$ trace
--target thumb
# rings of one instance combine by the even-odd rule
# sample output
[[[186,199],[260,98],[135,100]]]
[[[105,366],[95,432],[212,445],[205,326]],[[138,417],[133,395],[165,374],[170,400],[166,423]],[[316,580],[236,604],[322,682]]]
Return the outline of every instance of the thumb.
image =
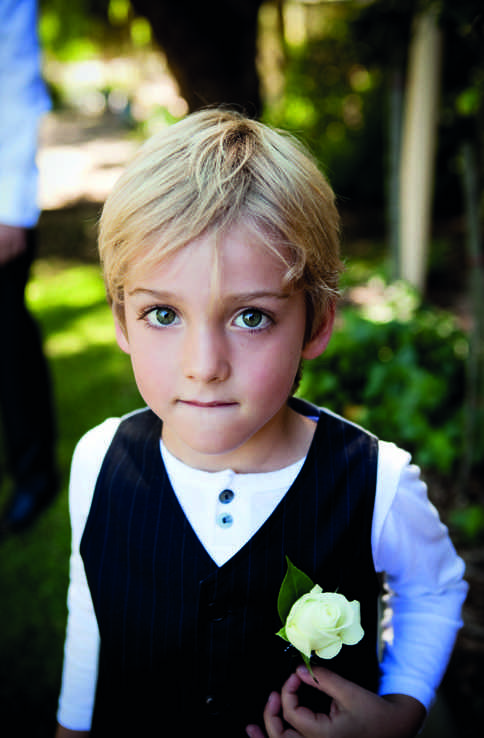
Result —
[[[366,693],[366,690],[336,674],[328,669],[321,667],[314,667],[311,674],[305,666],[301,666],[297,668],[297,673],[301,681],[322,691],[338,703],[343,708],[351,706],[361,699],[362,693]]]

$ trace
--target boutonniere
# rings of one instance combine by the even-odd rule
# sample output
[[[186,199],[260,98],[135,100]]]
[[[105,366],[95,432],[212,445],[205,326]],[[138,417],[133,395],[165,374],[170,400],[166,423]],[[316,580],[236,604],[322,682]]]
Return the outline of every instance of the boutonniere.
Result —
[[[313,652],[322,659],[331,659],[339,653],[343,645],[355,645],[365,636],[360,621],[360,605],[358,601],[348,601],[342,594],[325,592],[304,573],[292,564],[287,556],[287,571],[281,586],[278,598],[278,610],[283,626],[277,634],[299,650],[307,667],[311,670],[310,659]]]

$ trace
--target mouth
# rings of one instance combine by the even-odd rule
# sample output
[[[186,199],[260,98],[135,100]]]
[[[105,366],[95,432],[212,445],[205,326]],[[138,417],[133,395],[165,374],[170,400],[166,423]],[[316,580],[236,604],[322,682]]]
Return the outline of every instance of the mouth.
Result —
[[[200,408],[223,408],[235,406],[238,403],[230,401],[209,401],[189,400],[185,400],[181,399],[178,402],[184,405]]]

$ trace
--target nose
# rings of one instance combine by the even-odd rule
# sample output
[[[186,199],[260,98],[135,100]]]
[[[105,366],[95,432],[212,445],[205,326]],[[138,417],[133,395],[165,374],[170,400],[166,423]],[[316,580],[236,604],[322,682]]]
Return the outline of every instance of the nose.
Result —
[[[215,327],[205,325],[194,328],[187,333],[184,349],[183,364],[184,372],[186,377],[203,383],[218,382],[226,380],[230,373],[230,363],[227,342],[223,332]]]

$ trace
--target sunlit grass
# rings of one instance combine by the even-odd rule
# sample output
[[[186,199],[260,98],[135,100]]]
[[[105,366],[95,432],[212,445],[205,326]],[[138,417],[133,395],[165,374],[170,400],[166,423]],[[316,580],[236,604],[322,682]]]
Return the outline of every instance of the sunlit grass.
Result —
[[[46,335],[44,343],[46,354],[51,359],[78,354],[92,346],[114,346],[114,335],[112,318],[104,296],[104,287],[97,267],[89,265],[81,265],[64,269],[59,266],[55,268],[42,263],[37,270],[36,278],[29,286],[27,296],[32,309],[43,322]]]
[[[90,311],[87,315],[71,320],[69,331],[56,331],[46,341],[45,346],[48,356],[52,358],[80,353],[88,347],[101,345],[110,346],[113,342],[113,326],[111,314],[103,306]]]
[[[89,307],[95,301],[104,301],[104,286],[98,266],[82,264],[74,265],[57,260],[51,261],[39,261],[35,266],[33,278],[27,287],[27,299],[32,308],[40,314],[57,306]]]

